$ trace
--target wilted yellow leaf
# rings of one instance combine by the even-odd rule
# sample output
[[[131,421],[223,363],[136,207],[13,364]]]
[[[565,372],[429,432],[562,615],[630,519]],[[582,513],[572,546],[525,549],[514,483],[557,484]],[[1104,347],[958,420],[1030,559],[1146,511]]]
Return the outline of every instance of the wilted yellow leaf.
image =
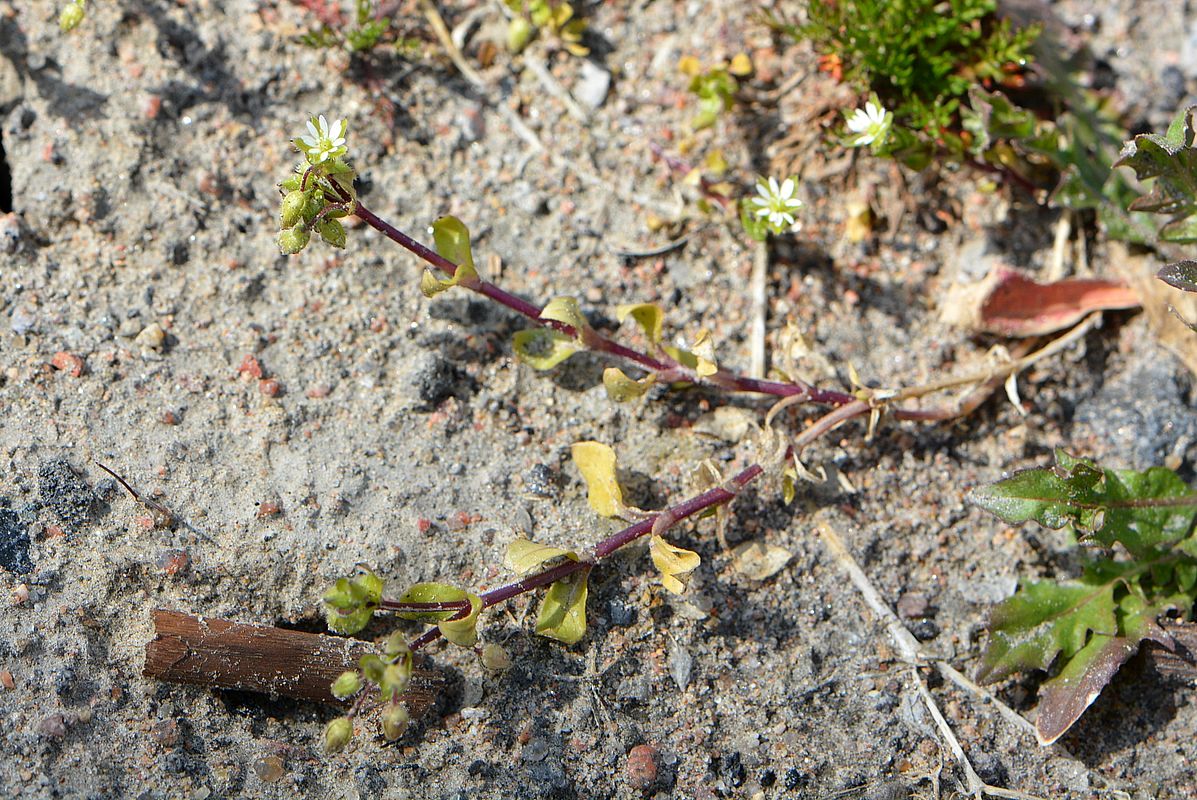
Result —
[[[622,497],[622,492],[616,477],[616,457],[614,451],[606,445],[595,441],[576,442],[571,449],[572,457],[588,487],[588,503],[595,512],[605,517],[615,517],[621,515],[625,508]]]
[[[513,338],[513,348],[520,359],[537,370],[549,370],[568,358],[579,350],[579,345],[574,339],[558,331],[542,328],[535,328],[517,332]]]
[[[677,63],[678,71],[689,77],[693,77],[702,72],[701,64],[697,58],[690,55],[680,57]]]
[[[617,320],[622,323],[630,316],[642,329],[651,342],[658,342],[662,335],[664,313],[660,306],[650,303],[620,305],[616,309]]]
[[[605,369],[603,373],[603,383],[609,398],[618,403],[626,402],[643,396],[655,381],[655,375],[650,374],[639,380],[634,380],[617,368],[611,367]]]
[[[727,69],[729,73],[738,77],[742,77],[750,74],[753,70],[753,65],[750,57],[745,53],[741,52],[733,57]]]
[[[670,591],[676,594],[683,594],[685,586],[678,576],[685,577],[700,565],[701,559],[697,553],[671,544],[660,536],[654,535],[650,541],[650,555],[654,564],[661,573],[662,584]]]
[[[539,314],[541,319],[558,321],[570,326],[579,334],[589,326],[581,311],[577,299],[570,297],[558,297],[546,304]]]
[[[792,554],[784,548],[758,541],[741,543],[733,551],[734,558],[732,565],[736,571],[754,580],[765,580],[780,571],[792,558]]]
[[[524,574],[538,567],[545,562],[561,557],[565,557],[575,561],[579,559],[575,552],[533,542],[523,537],[516,539],[509,545],[504,557],[504,566],[519,574]]]

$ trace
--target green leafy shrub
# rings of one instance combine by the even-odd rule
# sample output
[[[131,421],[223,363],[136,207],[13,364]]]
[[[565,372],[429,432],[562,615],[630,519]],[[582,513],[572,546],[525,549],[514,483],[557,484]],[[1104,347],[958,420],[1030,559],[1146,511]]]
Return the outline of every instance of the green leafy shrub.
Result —
[[[994,0],[810,0],[807,24],[784,28],[795,37],[811,40],[822,56],[822,68],[875,95],[895,117],[892,133],[878,152],[899,158],[917,167],[924,166],[938,150],[946,150],[958,159],[964,156],[973,138],[963,125],[963,111],[972,107],[970,93],[977,87],[991,88],[1013,80],[1032,61],[1031,48],[1041,29],[1035,25],[1015,30],[1009,21],[998,17]]]
[[[1190,244],[1197,242],[1197,162],[1195,142],[1194,116],[1197,106],[1190,106],[1177,115],[1164,135],[1152,134],[1139,135],[1126,144],[1116,165],[1131,167],[1140,180],[1153,181],[1150,191],[1130,204],[1130,210],[1167,215],[1171,219],[1160,229],[1160,237],[1167,242]],[[1185,260],[1169,264],[1160,270],[1158,277],[1170,285],[1188,292],[1197,292],[1197,261]]]
[[[1172,639],[1158,624],[1158,618],[1168,612],[1188,614],[1197,596],[1197,537],[1194,533],[1197,497],[1173,471],[1157,466],[1142,472],[1107,469],[1057,450],[1055,467],[1031,469],[970,493],[969,501],[1011,523],[1034,521],[1047,528],[1071,530],[1083,543],[1101,546],[1102,553],[1087,560],[1082,575],[1077,579],[1024,581],[1014,595],[993,610],[990,620],[990,637],[977,679],[992,682],[1026,669],[1054,670],[1054,675],[1042,687],[1036,731],[1041,744],[1054,742],[1076,721],[1143,641],[1152,640],[1170,647]],[[1127,557],[1114,556],[1117,546]]]

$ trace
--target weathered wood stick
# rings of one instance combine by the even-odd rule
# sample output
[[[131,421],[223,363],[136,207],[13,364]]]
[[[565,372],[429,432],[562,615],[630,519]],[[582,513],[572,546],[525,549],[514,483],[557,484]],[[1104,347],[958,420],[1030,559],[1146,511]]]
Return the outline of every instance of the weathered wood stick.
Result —
[[[362,655],[376,651],[369,643],[352,639],[201,617],[175,611],[156,609],[151,613],[157,636],[146,645],[145,676],[161,680],[219,688],[245,690],[302,700],[342,705],[331,695],[330,684],[345,670],[354,668]],[[403,699],[412,718],[417,719],[432,705],[446,682],[439,672],[416,668]]]

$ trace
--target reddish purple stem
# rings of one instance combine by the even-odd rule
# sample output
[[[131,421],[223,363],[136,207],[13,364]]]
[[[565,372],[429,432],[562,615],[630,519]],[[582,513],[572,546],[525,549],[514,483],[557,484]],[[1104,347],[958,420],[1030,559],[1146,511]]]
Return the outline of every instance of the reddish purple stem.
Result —
[[[733,500],[739,491],[764,471],[760,464],[753,464],[735,476],[723,486],[711,489],[698,496],[637,522],[596,545],[593,558],[576,561],[569,560],[535,574],[487,591],[481,594],[482,606],[486,608],[562,579],[582,570],[588,570],[615,551],[652,531],[659,518],[664,517],[668,523],[661,528],[660,533],[677,523],[707,509]],[[439,627],[432,627],[409,643],[410,650],[417,651],[441,636]],[[468,608],[453,618],[461,618],[469,614]]]

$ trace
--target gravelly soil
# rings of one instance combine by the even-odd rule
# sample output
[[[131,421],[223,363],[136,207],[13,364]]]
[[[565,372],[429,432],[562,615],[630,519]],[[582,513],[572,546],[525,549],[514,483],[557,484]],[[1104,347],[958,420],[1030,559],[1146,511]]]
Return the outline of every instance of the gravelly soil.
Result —
[[[761,583],[736,573],[709,520],[674,534],[704,558],[684,599],[663,593],[641,546],[594,571],[588,637],[572,648],[534,637],[523,601],[488,614],[481,632],[507,648],[516,666],[494,677],[459,650],[432,653],[454,687],[422,735],[391,747],[367,734],[333,758],[319,748],[330,709],[156,683],[139,674],[155,606],[251,622],[315,625],[321,588],[366,561],[398,588],[421,579],[495,586],[504,547],[520,530],[548,543],[583,548],[615,529],[590,515],[568,445],[595,438],[616,446],[636,503],[652,507],[686,497],[689,467],[704,458],[743,464],[753,447],[695,435],[695,422],[728,398],[697,392],[663,393],[628,408],[605,400],[599,359],[581,355],[543,375],[511,358],[512,316],[457,293],[426,301],[415,261],[367,229],[353,229],[344,253],[319,246],[286,260],[275,246],[276,185],[293,162],[288,143],[310,112],[347,117],[365,203],[413,233],[446,212],[468,221],[479,257],[501,256],[501,284],[534,300],[576,294],[596,325],[613,327],[617,303],[661,301],[673,333],[715,332],[722,364],[748,365],[752,245],[730,225],[691,221],[685,246],[659,258],[625,259],[616,253],[662,245],[649,217],[667,217],[691,190],[652,154],[652,144],[673,153],[693,110],[676,59],[753,54],[760,94],[800,72],[807,77],[781,99],[752,102],[698,138],[696,156],[721,147],[739,181],[789,165],[803,176],[804,228],[770,250],[769,330],[795,319],[823,359],[809,362],[814,380],[846,387],[848,363],[877,386],[907,385],[980,365],[992,342],[939,321],[947,292],[984,257],[1042,273],[1048,265],[1057,213],[968,173],[925,178],[864,158],[837,162],[804,114],[841,91],[815,72],[809,49],[784,42],[721,0],[589,4],[595,61],[614,75],[606,100],[584,125],[503,53],[483,73],[490,97],[464,82],[432,43],[411,61],[387,54],[367,63],[295,43],[313,20],[289,2],[93,3],[80,31],[62,37],[50,2],[0,2],[0,140],[12,180],[12,211],[0,231],[0,666],[14,681],[0,692],[0,789],[12,797],[803,797],[927,795],[937,767],[947,791],[961,778],[885,633],[815,533],[817,520],[835,527],[877,588],[929,651],[971,674],[982,648],[986,608],[1012,591],[1017,577],[1068,573],[1076,555],[1050,531],[1009,529],[963,504],[964,491],[1014,468],[1046,462],[1057,445],[1136,468],[1171,458],[1190,479],[1197,438],[1190,373],[1158,343],[1144,315],[1113,314],[1079,346],[1026,372],[1020,385],[1027,415],[997,398],[957,424],[842,428],[807,453],[834,476],[784,507],[775,482],[758,482],[735,501],[726,531],[730,545],[761,538],[794,554],[784,571]],[[1162,682],[1141,658],[1129,665],[1058,749],[1043,749],[985,705],[921,672],[983,780],[1044,797],[1192,797],[1197,791],[1191,688]],[[1132,128],[1161,128],[1195,88],[1197,15],[1172,1],[1057,4],[1055,12],[1099,57]],[[1069,266],[1151,272],[1160,256],[1114,249],[1087,227],[1085,257],[1070,243]],[[863,197],[892,212],[866,245],[843,239],[848,200]],[[191,524],[163,528],[94,464],[103,461]],[[1033,716],[1036,675],[998,685],[1002,700]],[[483,4],[466,56],[503,34],[496,8]],[[581,94],[581,59],[541,56],[560,84]],[[559,160],[532,150],[494,105],[510,108]],[[657,778],[642,790],[636,772],[639,745],[650,746]],[[444,11],[453,26],[474,8],[458,2]],[[562,162],[602,178],[593,186]],[[754,415],[765,405],[736,397]]]

